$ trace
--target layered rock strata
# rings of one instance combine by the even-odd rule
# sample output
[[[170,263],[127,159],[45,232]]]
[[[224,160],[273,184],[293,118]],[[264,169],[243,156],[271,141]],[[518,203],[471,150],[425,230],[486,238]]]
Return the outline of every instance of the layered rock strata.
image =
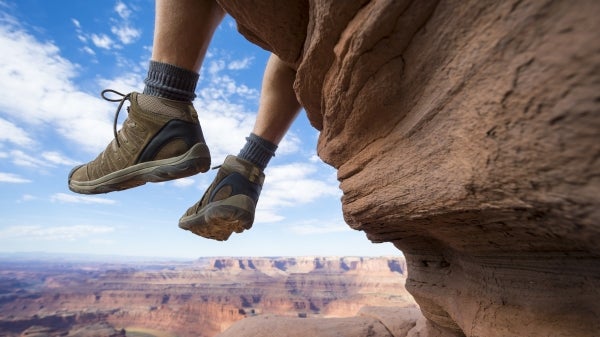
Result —
[[[218,337],[278,337],[282,336],[291,337],[317,336],[322,337],[336,337],[340,336],[349,337],[362,337],[366,336],[373,337],[417,336],[426,322],[419,309],[413,305],[408,306],[384,307],[367,306],[362,308],[355,317],[333,318],[311,318],[285,317],[272,315],[258,316],[246,319],[234,325]]]
[[[318,156],[338,170],[345,219],[352,228],[364,231],[372,242],[392,241],[407,257],[409,272],[407,284],[429,322],[422,334],[438,329],[447,335],[488,336],[592,336],[600,331],[600,16],[600,2],[592,0],[568,1],[515,0],[511,1],[440,1],[430,0],[290,1],[279,11],[275,0],[219,1],[237,21],[241,31],[260,46],[275,53],[298,69],[294,88],[311,121],[319,131]]]
[[[223,331],[235,322],[246,317],[272,314],[305,318],[354,316],[364,305],[414,306],[414,301],[404,288],[406,266],[403,258],[338,258],[310,257],[306,258],[224,258],[204,259],[186,263],[182,262],[125,264],[79,263],[62,262],[57,264],[42,262],[11,263],[0,261],[0,336],[12,337],[45,335],[56,336],[123,336],[122,328],[148,329],[182,337],[211,337]]]

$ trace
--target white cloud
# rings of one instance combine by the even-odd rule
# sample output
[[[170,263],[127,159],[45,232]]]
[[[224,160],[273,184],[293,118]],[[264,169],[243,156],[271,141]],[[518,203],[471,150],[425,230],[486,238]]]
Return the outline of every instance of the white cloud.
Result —
[[[118,18],[109,18],[113,25],[109,28],[111,32],[118,41],[125,45],[130,44],[136,41],[141,37],[142,31],[132,26],[131,22],[129,22],[132,12],[126,4],[120,1],[115,4],[114,9],[118,16]],[[115,42],[116,41],[105,33],[85,33],[79,20],[75,19],[71,19],[74,25],[77,36],[80,41],[87,44],[90,39],[94,46],[107,50],[116,49],[121,49],[123,46]],[[91,55],[95,55],[95,52],[87,45],[81,49],[85,52]]]
[[[264,209],[260,207],[259,206],[255,213],[255,222],[258,223],[269,223],[282,221],[286,218],[272,210]]]
[[[253,59],[252,57],[246,57],[246,58],[239,60],[234,60],[230,62],[226,67],[230,70],[238,70],[245,69],[249,68],[252,63]]]
[[[289,226],[290,231],[298,235],[308,235],[323,234],[334,233],[338,232],[353,231],[347,224],[342,221],[336,222],[320,222],[314,221],[311,221],[300,223]]]
[[[73,166],[79,163],[69,158],[55,151],[48,151],[42,152],[40,157],[36,157],[29,155],[22,151],[18,150],[14,150],[10,152],[8,157],[12,159],[12,162],[16,165],[26,167],[36,168],[45,167],[54,167],[58,165]]]
[[[243,84],[239,84],[233,79],[229,76],[211,72],[212,77],[211,82],[210,90],[211,97],[226,100],[236,97],[246,100],[257,100],[259,96],[258,91],[250,88]]]
[[[10,156],[12,159],[12,161],[15,165],[27,167],[36,167],[47,166],[45,162],[41,160],[26,154],[22,151],[18,150],[14,150],[10,152]]]
[[[98,245],[103,246],[113,246],[117,244],[117,242],[116,240],[106,239],[99,239],[95,238],[97,239],[91,239],[89,240],[90,244]]]
[[[235,93],[240,96],[244,97],[248,99],[257,99],[259,95],[258,91],[256,89],[250,88],[245,85],[241,84],[242,85],[238,85],[235,89]]]
[[[245,142],[245,138],[250,134],[256,117],[256,111],[248,111],[247,106],[256,105],[259,96],[258,91],[239,83],[222,72],[227,69],[224,59],[211,59],[206,62],[207,66],[199,89],[194,105],[198,110],[201,125],[215,165],[221,164],[227,154],[237,154]]]
[[[233,30],[236,30],[237,28],[237,26],[236,21],[228,17],[224,20],[227,25],[227,27]]]
[[[51,131],[56,132],[86,150],[94,152],[104,148],[112,136],[111,127],[111,119],[114,112],[114,106],[95,96],[79,91],[72,80],[77,76],[78,66],[63,58],[58,47],[52,43],[39,41],[20,27],[5,21],[0,21],[0,79],[0,113],[10,116],[16,127],[25,130],[19,123],[33,124],[42,127],[37,132]],[[21,135],[18,139],[22,143],[28,141]]]
[[[137,73],[127,72],[118,77],[110,79],[99,79],[98,81],[100,86],[104,88],[110,88],[115,90],[124,94],[134,91],[139,92],[141,87],[144,85],[142,76]],[[115,104],[111,111],[114,112],[117,106]]]
[[[81,49],[88,54],[93,56],[96,55],[95,51],[89,47],[87,46],[85,46]]]
[[[268,167],[265,173],[266,177],[262,192],[257,207],[257,222],[268,222],[273,220],[278,221],[284,219],[279,213],[283,207],[297,207],[298,205],[311,203],[322,197],[338,197],[342,194],[336,184],[310,176],[317,172],[317,168],[315,165],[300,163]],[[263,218],[258,216],[260,214],[267,214],[270,218]]]
[[[280,143],[276,152],[276,155],[281,155],[295,153],[300,150],[302,141],[294,132],[290,131],[285,136]]]
[[[33,140],[29,136],[26,131],[12,123],[0,117],[0,141],[8,141],[14,144],[21,146],[27,146],[33,144]]]
[[[211,60],[208,64],[207,70],[210,75],[216,75],[225,68],[225,61],[220,59],[215,59],[217,60]]]
[[[191,178],[183,178],[172,181],[172,184],[177,187],[187,187],[193,185],[195,182],[195,180]]]
[[[45,160],[51,164],[59,165],[72,166],[77,164],[79,163],[65,156],[58,152],[52,151],[46,151],[48,152],[43,152],[41,155]]]
[[[10,173],[0,172],[0,183],[4,182],[7,183],[27,183],[31,182],[31,180],[23,178],[18,175]]]
[[[50,199],[53,202],[69,203],[88,204],[113,204],[117,203],[114,200],[105,198],[92,196],[78,195],[62,193],[57,193],[52,195]]]
[[[17,201],[20,202],[25,202],[35,200],[38,198],[34,196],[29,194],[25,194]]]
[[[141,31],[138,29],[133,28],[129,26],[123,25],[125,26],[114,26],[111,28],[111,32],[118,37],[119,41],[120,41],[124,44],[129,44],[135,42],[141,35]]]
[[[269,199],[265,203],[272,206],[288,206],[300,203],[308,203],[324,196],[340,196],[341,192],[336,183],[330,182],[314,177],[309,177],[313,174],[317,172],[317,166],[306,163],[293,163],[291,164],[268,167],[266,172],[268,183],[266,197]]]
[[[231,154],[237,154],[245,142],[245,139],[251,132],[254,120],[254,116],[247,113],[238,113],[234,110],[243,111],[242,106],[214,101],[202,100],[206,103],[197,104],[203,108],[199,111],[199,116],[204,135],[211,152],[212,161],[214,165],[218,165],[222,163],[226,155]]]
[[[52,227],[36,225],[26,225],[24,226],[13,226],[0,230],[0,238],[25,239],[56,241],[71,241],[85,237],[114,232],[114,227],[104,226],[81,225],[67,226],[62,226]]]
[[[71,20],[75,27],[75,30],[77,37],[81,42],[86,43],[87,43],[88,39],[83,32],[80,21],[76,19],[72,18]],[[92,50],[90,48],[86,46],[85,48]]]
[[[113,48],[114,47],[114,43],[112,39],[108,36],[105,34],[99,34],[101,35],[95,34],[91,34],[91,38],[92,42],[96,47],[109,50]]]
[[[127,6],[127,5],[120,1],[118,1],[115,6],[114,9],[117,13],[122,19],[128,19],[132,12],[131,11]]]

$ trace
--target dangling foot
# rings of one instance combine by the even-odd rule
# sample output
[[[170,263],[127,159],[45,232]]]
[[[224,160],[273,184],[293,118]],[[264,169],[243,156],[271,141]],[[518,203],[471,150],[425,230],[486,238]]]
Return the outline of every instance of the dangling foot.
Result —
[[[179,222],[179,227],[203,237],[221,241],[227,240],[233,232],[239,233],[251,228],[254,220],[255,210],[265,177],[263,171],[248,161],[229,155],[220,167],[216,177],[203,196],[201,200],[191,207],[187,211],[181,218]]]
[[[86,164],[75,167],[69,174],[68,182],[70,191],[85,194],[93,194],[104,193],[132,188],[150,182],[160,182],[189,176],[209,170],[210,164],[210,152],[205,143],[196,112],[191,102],[176,101],[132,92],[124,95],[109,89],[102,92],[102,97],[107,100],[120,103],[115,116],[114,125],[115,138],[97,158]],[[126,100],[132,102],[127,109],[129,114],[122,127],[117,134],[116,125],[119,111]],[[123,97],[119,99],[111,99],[104,96],[108,91]]]

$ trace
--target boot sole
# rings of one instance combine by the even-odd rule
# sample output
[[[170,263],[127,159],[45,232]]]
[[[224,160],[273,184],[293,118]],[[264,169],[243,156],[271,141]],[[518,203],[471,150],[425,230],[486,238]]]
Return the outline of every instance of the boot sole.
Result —
[[[251,228],[254,220],[254,210],[255,206],[253,200],[247,196],[239,194],[220,201],[212,202],[196,214],[182,217],[179,222],[179,227],[192,232],[197,235],[207,238],[219,241],[224,241],[228,239],[233,232],[239,233]]]
[[[72,181],[69,176],[69,189],[74,192],[84,194],[99,194],[123,190],[143,185],[148,182],[162,182],[190,176],[194,175],[201,172],[206,172],[210,167],[210,153],[208,147],[203,143],[197,143],[185,153],[176,157],[136,164],[91,181]]]

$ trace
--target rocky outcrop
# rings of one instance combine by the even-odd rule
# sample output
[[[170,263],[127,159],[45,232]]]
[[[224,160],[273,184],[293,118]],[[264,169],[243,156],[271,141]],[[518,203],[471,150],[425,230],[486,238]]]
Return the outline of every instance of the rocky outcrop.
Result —
[[[277,258],[204,258],[194,262],[125,264],[81,263],[62,262],[57,267],[45,262],[4,263],[0,259],[0,336],[12,337],[45,335],[107,336],[121,333],[121,329],[138,328],[173,334],[178,336],[209,337],[216,335],[243,318],[259,315],[277,315],[315,319],[321,317],[352,317],[365,305],[400,306],[415,306],[414,301],[404,288],[406,264],[402,257],[384,258],[332,257]]]
[[[427,319],[422,335],[437,329],[447,335],[488,336],[590,336],[600,331],[600,24],[600,2],[592,0],[570,2],[529,0],[491,1],[423,0],[297,1],[298,12],[269,10],[275,0],[219,1],[237,21],[241,32],[252,32],[251,40],[281,57],[297,69],[295,90],[313,125],[320,130],[318,156],[338,170],[345,219],[352,228],[364,231],[372,242],[392,241],[407,256],[409,275],[407,285]],[[281,16],[293,17],[296,23],[281,30],[271,24],[284,21]],[[306,26],[298,17],[307,16]]]
[[[250,337],[278,337],[283,336],[290,337],[313,336],[326,337],[330,336],[359,337],[367,336],[372,337],[417,336],[423,329],[423,325],[427,324],[419,309],[413,305],[408,306],[384,307],[363,307],[356,317],[334,318],[305,318],[277,316],[272,315],[252,317],[241,321],[222,333],[218,337],[235,337],[239,336]]]
[[[218,336],[220,337],[279,337],[283,336],[290,337],[303,337],[308,336],[331,337],[348,336],[393,337],[381,322],[369,317],[329,318],[295,318],[265,315],[245,319],[242,323],[235,325]]]

